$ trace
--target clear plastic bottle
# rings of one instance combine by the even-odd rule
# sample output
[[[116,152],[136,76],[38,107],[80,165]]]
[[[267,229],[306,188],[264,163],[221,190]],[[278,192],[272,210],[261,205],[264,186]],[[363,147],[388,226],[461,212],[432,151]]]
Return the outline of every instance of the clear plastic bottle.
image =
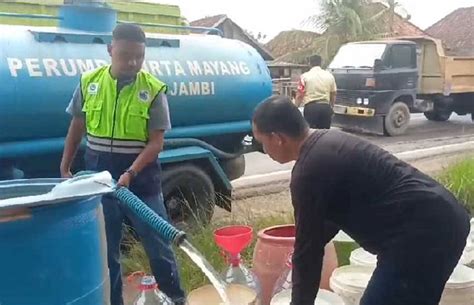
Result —
[[[229,265],[227,269],[223,273],[223,278],[226,283],[231,284],[239,284],[248,287],[252,289],[256,292],[258,300],[260,300],[261,294],[261,288],[260,283],[256,275],[245,266],[242,262],[240,254],[234,256],[227,255]]]
[[[138,288],[139,292],[134,300],[132,304],[135,305],[174,305],[172,301],[161,291],[158,288],[155,278],[151,276],[144,275],[144,273],[139,272],[133,274],[129,277],[129,281],[131,281],[130,279],[139,276],[141,276],[140,282],[137,288]]]

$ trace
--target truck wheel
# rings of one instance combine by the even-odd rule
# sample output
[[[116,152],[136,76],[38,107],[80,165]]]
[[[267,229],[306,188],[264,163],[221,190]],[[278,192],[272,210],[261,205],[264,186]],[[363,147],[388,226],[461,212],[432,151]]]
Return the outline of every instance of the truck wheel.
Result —
[[[169,216],[173,223],[177,225],[193,226],[200,225],[205,225],[209,223],[213,215],[216,198],[213,182],[206,172],[194,165],[181,165],[164,170],[162,184],[164,200],[167,207]]]
[[[242,155],[236,158],[221,161],[221,165],[229,180],[231,181],[239,178],[244,175],[245,171],[245,159],[244,155]]]
[[[405,103],[401,102],[395,102],[391,107],[388,114],[385,116],[384,123],[384,130],[386,135],[391,136],[397,136],[401,135],[405,133],[408,127],[410,120],[410,112],[409,108]]]
[[[428,120],[433,121],[443,122],[449,120],[450,116],[451,116],[452,112],[451,110],[447,110],[435,109],[434,111],[426,112],[424,112],[424,115]]]

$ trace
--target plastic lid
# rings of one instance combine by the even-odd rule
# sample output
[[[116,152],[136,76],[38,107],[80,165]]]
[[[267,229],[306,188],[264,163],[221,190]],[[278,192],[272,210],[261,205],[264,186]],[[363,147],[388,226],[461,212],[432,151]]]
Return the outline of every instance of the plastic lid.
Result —
[[[366,251],[362,248],[359,248],[351,252],[350,259],[351,264],[355,265],[364,266],[376,266],[377,262],[377,256],[370,253]]]
[[[460,264],[458,265],[457,265],[447,282],[445,287],[448,288],[461,288],[474,287],[474,270],[466,266]]]
[[[366,266],[358,266],[348,265],[350,266],[345,266],[337,268],[332,275],[331,280],[338,284],[338,285],[346,287],[350,287],[358,289],[364,289],[366,288],[375,268]]]
[[[153,276],[143,276],[141,280],[140,284],[138,288],[143,291],[144,290],[151,290],[157,288],[158,286]]]

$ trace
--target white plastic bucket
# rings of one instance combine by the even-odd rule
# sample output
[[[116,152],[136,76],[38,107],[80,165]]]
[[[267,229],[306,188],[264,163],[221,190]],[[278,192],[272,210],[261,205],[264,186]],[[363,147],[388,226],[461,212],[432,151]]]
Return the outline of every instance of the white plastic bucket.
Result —
[[[466,265],[472,265],[474,262],[474,244],[472,240],[472,237],[470,236],[467,241],[466,246],[461,257],[460,262],[461,264]]]
[[[375,268],[368,266],[358,266],[350,265],[337,268],[333,273],[330,279],[330,288],[343,299],[345,305],[359,305],[360,299],[361,299],[370,279]]]
[[[324,289],[320,289],[316,299],[314,305],[346,305],[341,297],[334,293]],[[271,300],[270,305],[289,305],[291,301],[291,289],[287,289],[275,295]]]
[[[346,305],[358,305],[370,279],[375,267],[367,266],[361,266],[351,265],[338,268],[334,272],[330,280],[330,287],[335,292],[343,299]],[[459,264],[455,269],[446,284],[440,303],[440,305],[466,305],[474,304],[474,269]]]
[[[456,267],[446,285],[439,305],[463,305],[474,304],[474,270],[461,264]]]
[[[351,265],[358,266],[364,266],[375,267],[377,263],[377,256],[370,253],[366,251],[362,248],[358,248],[351,252],[350,259],[349,257],[350,263]]]
[[[460,260],[460,263],[466,265],[470,265],[468,266],[474,265],[474,218],[472,218],[470,222],[471,224],[470,233],[467,239],[466,246],[463,252],[462,256]]]

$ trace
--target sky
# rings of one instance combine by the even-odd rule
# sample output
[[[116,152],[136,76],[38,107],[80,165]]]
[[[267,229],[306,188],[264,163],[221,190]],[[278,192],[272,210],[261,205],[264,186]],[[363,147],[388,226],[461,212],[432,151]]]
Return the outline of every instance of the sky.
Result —
[[[272,38],[282,31],[296,29],[311,29],[303,23],[309,16],[317,14],[318,10],[318,0],[207,0],[150,0],[160,3],[176,4],[180,6],[182,15],[190,21],[209,16],[220,14],[225,14],[233,20],[243,28],[255,33],[261,32],[267,35],[266,41]],[[456,9],[462,7],[474,6],[474,0],[396,0],[402,5],[403,9],[411,15],[411,21],[420,28],[425,29]]]

